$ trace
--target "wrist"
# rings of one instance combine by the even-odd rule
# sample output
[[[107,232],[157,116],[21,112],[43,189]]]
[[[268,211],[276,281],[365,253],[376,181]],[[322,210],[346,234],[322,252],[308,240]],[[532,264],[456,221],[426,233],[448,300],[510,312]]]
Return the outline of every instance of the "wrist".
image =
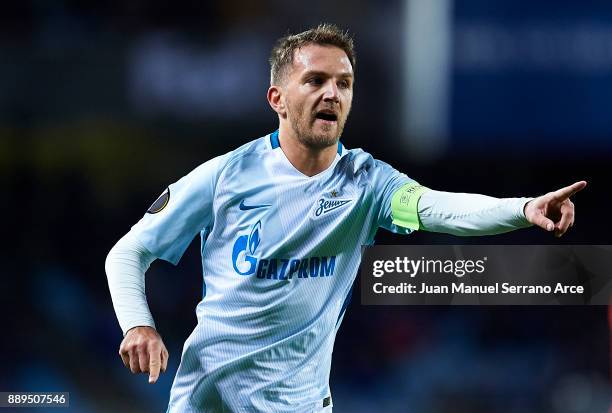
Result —
[[[156,332],[157,332],[155,326],[154,326],[142,324],[141,325],[137,325],[129,328],[125,331],[124,336],[124,337],[128,335],[130,332],[134,333],[152,330]]]

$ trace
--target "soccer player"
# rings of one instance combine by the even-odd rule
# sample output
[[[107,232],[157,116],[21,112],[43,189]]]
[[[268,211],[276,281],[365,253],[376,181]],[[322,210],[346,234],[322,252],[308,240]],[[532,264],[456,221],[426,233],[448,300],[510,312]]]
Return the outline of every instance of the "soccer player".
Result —
[[[168,412],[256,411],[261,412],[315,412],[332,410],[329,380],[332,350],[360,262],[362,247],[372,244],[378,227],[406,235],[416,229],[461,235],[497,234],[535,224],[561,237],[574,222],[574,206],[568,198],[587,184],[580,182],[536,198],[494,198],[475,194],[449,193],[428,189],[360,149],[347,149],[339,140],[352,105],[355,59],[352,39],[333,25],[323,24],[315,28],[279,39],[271,54],[271,80],[266,99],[279,118],[279,130],[248,143],[231,152],[208,161],[166,189],[137,224],[110,251],[105,265],[116,316],[125,335],[119,351],[123,362],[133,373],[148,372],[151,384],[166,367],[168,354],[147,306],[143,276],[153,260],[162,259],[177,264],[192,239],[200,233],[205,294],[196,309],[198,324],[186,342],[170,396]]]

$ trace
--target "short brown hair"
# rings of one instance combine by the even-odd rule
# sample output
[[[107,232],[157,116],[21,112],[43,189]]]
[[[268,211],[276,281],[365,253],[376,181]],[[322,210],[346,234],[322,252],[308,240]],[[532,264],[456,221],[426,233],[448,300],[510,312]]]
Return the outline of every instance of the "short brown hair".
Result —
[[[297,34],[289,34],[277,40],[277,42],[271,53],[269,61],[270,65],[270,80],[271,84],[277,84],[285,76],[287,67],[293,63],[294,52],[304,46],[308,44],[328,45],[335,46],[343,50],[346,54],[354,70],[355,66],[355,61],[354,43],[352,37],[345,31],[340,30],[336,25],[325,23],[321,23],[316,27]]]

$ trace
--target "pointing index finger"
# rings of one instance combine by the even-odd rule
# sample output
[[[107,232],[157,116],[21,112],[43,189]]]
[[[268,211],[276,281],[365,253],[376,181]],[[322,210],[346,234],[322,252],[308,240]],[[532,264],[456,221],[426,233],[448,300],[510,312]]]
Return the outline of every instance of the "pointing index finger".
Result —
[[[569,186],[562,188],[558,190],[553,193],[553,197],[558,200],[563,200],[568,198],[572,196],[579,191],[586,187],[587,183],[586,181],[579,181]]]
[[[149,371],[150,375],[149,376],[149,383],[155,383],[159,377],[161,365],[161,355],[159,350],[153,350],[150,354]]]

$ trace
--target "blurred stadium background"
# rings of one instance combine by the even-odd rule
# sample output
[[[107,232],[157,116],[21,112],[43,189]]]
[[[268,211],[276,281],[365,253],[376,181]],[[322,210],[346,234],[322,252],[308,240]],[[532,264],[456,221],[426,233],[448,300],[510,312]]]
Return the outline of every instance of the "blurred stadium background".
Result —
[[[3,4],[0,14],[0,182],[2,186],[2,335],[0,347],[0,391],[70,391],[72,412],[164,412],[183,342],[195,324],[194,308],[201,296],[202,282],[197,241],[190,247],[178,268],[162,262],[154,263],[147,279],[148,300],[171,355],[169,370],[154,387],[125,370],[116,352],[122,336],[112,309],[103,268],[106,253],[167,185],[206,160],[276,129],[276,118],[265,100],[268,78],[267,56],[275,38],[328,20],[348,29],[355,35],[358,59],[354,107],[342,140],[349,147],[362,147],[426,185],[438,189],[504,196],[535,195],[585,178],[591,185],[576,197],[577,226],[560,242],[535,228],[496,237],[465,239],[422,233],[403,238],[381,231],[377,243],[610,244],[609,174],[612,151],[612,3],[603,1],[417,0],[308,2],[266,1],[154,1],[96,2],[27,0]],[[331,381],[336,412],[564,413],[607,412],[610,397],[607,310],[602,307],[361,307],[358,286],[336,343]]]

